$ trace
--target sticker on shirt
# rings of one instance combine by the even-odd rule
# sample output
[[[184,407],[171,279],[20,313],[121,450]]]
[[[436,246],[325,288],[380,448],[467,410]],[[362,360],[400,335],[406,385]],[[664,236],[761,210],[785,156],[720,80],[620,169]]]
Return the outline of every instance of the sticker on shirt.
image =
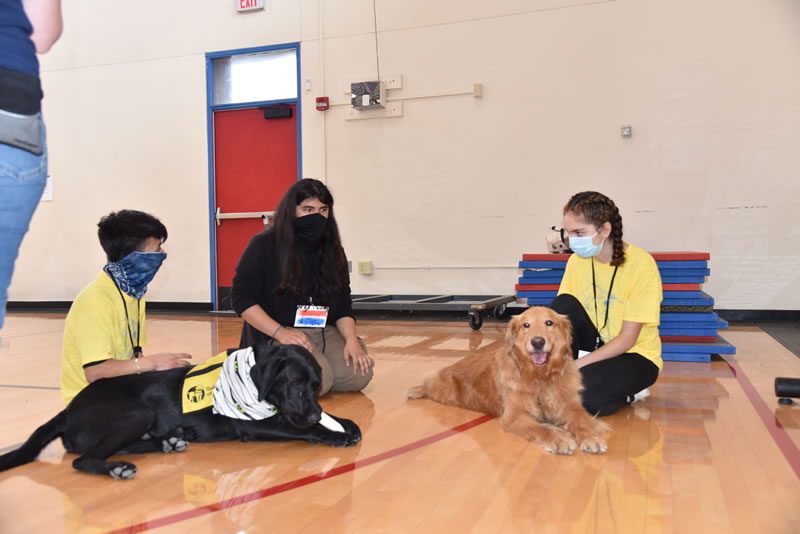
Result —
[[[324,328],[326,325],[329,307],[306,305],[308,306],[298,306],[295,320],[294,327],[315,328]]]

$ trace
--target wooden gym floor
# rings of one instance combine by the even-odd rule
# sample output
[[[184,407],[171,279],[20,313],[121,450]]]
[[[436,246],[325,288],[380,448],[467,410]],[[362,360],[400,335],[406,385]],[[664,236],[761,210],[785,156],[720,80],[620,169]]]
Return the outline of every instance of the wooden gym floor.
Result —
[[[502,431],[496,419],[424,400],[408,401],[403,393],[423,375],[476,351],[493,351],[502,346],[503,324],[489,323],[476,333],[463,323],[360,321],[359,330],[376,362],[375,379],[362,394],[330,394],[321,401],[327,411],[357,421],[365,438],[354,448],[340,449],[302,443],[249,443],[191,444],[185,453],[128,456],[140,468],[135,480],[121,481],[74,472],[59,440],[50,445],[34,463],[0,474],[0,533],[112,532],[271,533],[298,532],[478,532],[716,533],[769,534],[800,532],[800,407],[780,406],[772,391],[774,376],[800,377],[800,359],[757,327],[734,327],[723,335],[738,348],[738,355],[704,363],[667,363],[649,398],[608,418],[613,427],[607,455],[555,456]],[[10,315],[0,337],[0,452],[9,450],[64,407],[58,392],[63,315]],[[197,363],[238,342],[240,319],[153,315],[147,320],[150,351],[190,351]]]

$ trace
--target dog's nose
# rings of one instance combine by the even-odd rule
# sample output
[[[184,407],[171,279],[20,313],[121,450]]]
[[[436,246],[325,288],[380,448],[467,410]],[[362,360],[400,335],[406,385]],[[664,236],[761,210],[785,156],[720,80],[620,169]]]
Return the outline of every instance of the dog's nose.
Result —
[[[536,351],[542,351],[545,345],[546,341],[543,337],[539,336],[538,336],[531,338],[531,345],[535,352]]]
[[[312,425],[318,423],[321,419],[321,413],[313,413],[308,416],[307,419],[310,425]]]

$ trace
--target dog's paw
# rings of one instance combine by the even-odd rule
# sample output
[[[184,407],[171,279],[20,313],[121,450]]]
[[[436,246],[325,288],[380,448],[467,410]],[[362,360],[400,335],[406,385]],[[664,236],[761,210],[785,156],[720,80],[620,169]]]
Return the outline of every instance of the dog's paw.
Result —
[[[562,436],[558,435],[553,439],[543,443],[540,445],[547,451],[556,454],[562,454],[569,455],[573,454],[577,447],[577,443],[571,436],[567,435]]]
[[[318,441],[329,446],[342,447],[352,446],[361,441],[362,437],[360,429],[354,422],[348,419],[340,418],[335,418],[344,428],[344,432],[332,431],[325,429]]]
[[[362,435],[360,429],[356,423],[351,420],[347,419],[339,419],[340,423],[342,424],[345,429],[345,431],[352,439],[351,445],[358,443],[362,439]]]
[[[580,449],[585,452],[595,454],[602,454],[607,452],[608,448],[605,440],[599,437],[590,437],[581,441],[580,445]]]
[[[127,462],[108,462],[110,468],[108,474],[116,479],[131,479],[136,475],[137,469],[135,465]]]
[[[320,442],[326,445],[336,447],[345,447],[353,445],[357,442],[354,438],[346,433],[336,432],[329,432],[329,434],[321,438]]]
[[[425,388],[422,384],[408,389],[406,394],[408,398],[416,399],[425,397]]]
[[[162,440],[162,449],[164,453],[177,452],[183,452],[188,446],[189,442],[177,437],[170,437],[170,438]]]

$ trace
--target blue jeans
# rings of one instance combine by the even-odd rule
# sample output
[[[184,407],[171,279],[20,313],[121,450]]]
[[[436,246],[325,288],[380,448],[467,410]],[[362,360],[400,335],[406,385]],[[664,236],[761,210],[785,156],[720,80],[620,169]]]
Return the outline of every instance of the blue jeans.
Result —
[[[24,150],[0,143],[0,329],[3,325],[8,297],[7,291],[11,282],[14,266],[22,240],[29,227],[29,223],[40,200],[46,182],[47,172],[47,153],[44,126],[42,124],[42,144],[44,148],[43,155],[37,156]]]

